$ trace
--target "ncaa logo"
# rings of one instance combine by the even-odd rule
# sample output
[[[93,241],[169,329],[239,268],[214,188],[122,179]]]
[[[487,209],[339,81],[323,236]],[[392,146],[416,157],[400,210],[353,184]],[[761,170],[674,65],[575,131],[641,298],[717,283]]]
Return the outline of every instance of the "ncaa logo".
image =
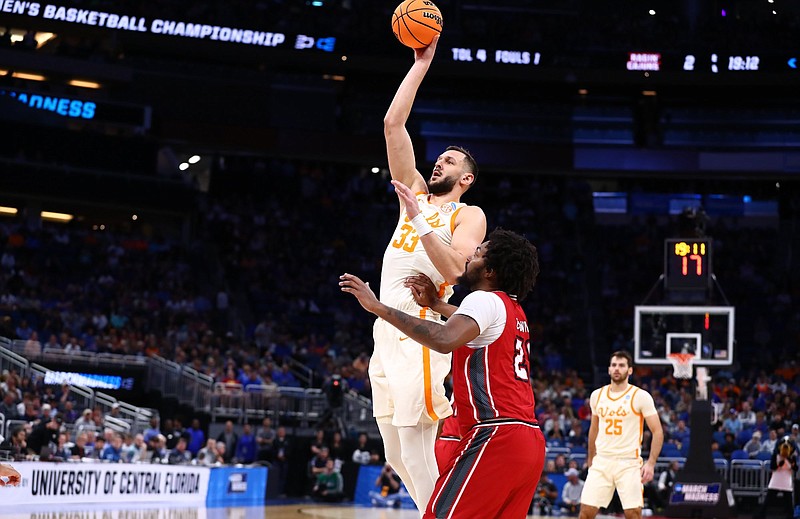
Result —
[[[234,473],[229,475],[227,493],[247,493],[247,473]]]

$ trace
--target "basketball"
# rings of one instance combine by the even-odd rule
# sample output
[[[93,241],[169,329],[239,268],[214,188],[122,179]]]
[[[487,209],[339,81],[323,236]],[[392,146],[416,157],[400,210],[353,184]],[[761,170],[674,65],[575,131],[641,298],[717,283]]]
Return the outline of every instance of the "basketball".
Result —
[[[443,22],[440,10],[431,0],[404,0],[395,10],[392,17],[392,29],[395,36],[403,45],[416,49],[428,46],[436,35],[441,33]]]

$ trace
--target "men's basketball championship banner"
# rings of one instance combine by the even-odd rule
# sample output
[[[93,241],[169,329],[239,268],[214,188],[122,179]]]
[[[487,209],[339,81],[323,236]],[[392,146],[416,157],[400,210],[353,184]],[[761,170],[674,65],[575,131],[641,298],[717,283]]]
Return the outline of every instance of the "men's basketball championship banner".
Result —
[[[204,504],[207,496],[210,474],[210,469],[202,467],[139,464],[70,463],[19,462],[13,465],[22,475],[22,483],[16,487],[0,487],[0,502],[3,506],[22,505],[88,503],[150,503],[159,502]]]

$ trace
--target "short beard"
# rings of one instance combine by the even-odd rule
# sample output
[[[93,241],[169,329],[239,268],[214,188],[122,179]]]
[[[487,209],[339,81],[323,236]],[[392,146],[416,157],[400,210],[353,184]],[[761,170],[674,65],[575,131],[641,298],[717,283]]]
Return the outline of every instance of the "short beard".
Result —
[[[465,270],[461,275],[457,277],[456,281],[457,285],[462,286],[472,292],[474,286],[479,282],[481,270],[471,272],[465,269]]]
[[[430,194],[435,195],[446,194],[451,192],[456,184],[457,180],[456,178],[450,177],[442,180],[434,185],[432,185],[430,179],[427,183],[429,192]]]

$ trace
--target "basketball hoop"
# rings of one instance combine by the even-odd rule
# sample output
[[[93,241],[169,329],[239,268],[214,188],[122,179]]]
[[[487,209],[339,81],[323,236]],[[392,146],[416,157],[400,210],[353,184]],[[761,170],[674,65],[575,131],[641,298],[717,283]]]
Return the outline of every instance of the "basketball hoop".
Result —
[[[693,361],[695,358],[695,354],[685,353],[672,353],[667,356],[674,368],[673,374],[674,378],[684,379],[688,379],[692,377],[693,369]]]

